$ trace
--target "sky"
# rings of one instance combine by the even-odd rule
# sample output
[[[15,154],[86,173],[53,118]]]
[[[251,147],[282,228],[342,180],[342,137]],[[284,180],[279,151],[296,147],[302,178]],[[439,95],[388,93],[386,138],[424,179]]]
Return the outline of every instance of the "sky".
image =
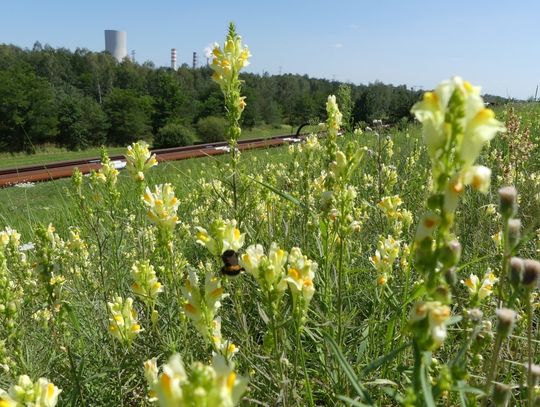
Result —
[[[294,73],[360,84],[378,81],[422,89],[432,89],[442,80],[458,75],[483,88],[483,92],[508,97],[525,99],[534,95],[540,80],[540,0],[455,0],[451,1],[435,0],[266,0],[203,1],[78,0],[0,0],[0,42],[31,49],[36,40],[54,47],[85,48],[94,51],[104,51],[104,29],[126,30],[128,51],[135,50],[136,62],[152,61],[158,66],[170,66],[170,48],[177,48],[178,62],[191,64],[193,51],[198,52],[200,63],[206,63],[203,50],[214,42],[223,42],[229,21],[234,21],[240,34],[252,53],[251,64],[246,70],[255,73]]]

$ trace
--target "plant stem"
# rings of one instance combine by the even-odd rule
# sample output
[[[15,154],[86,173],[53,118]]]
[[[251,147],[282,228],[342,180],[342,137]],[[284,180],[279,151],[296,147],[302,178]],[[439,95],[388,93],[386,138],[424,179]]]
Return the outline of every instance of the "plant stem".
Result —
[[[482,406],[487,406],[488,401],[492,386],[492,382],[496,376],[497,370],[498,361],[503,338],[501,333],[497,331],[494,348],[493,356],[490,361],[489,368],[487,372],[486,377],[485,391],[486,395],[482,402]]]
[[[527,338],[528,358],[527,381],[527,391],[528,399],[527,403],[528,407],[533,407],[533,387],[534,387],[532,371],[532,311],[530,294],[530,290],[527,290],[526,300],[527,328]]]

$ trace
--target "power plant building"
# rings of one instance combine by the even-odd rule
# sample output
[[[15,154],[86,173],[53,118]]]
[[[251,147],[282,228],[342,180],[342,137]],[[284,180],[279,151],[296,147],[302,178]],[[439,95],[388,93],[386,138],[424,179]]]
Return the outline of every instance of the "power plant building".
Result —
[[[115,57],[118,62],[122,62],[123,59],[128,56],[127,45],[127,33],[124,31],[109,30],[105,30],[105,50]]]

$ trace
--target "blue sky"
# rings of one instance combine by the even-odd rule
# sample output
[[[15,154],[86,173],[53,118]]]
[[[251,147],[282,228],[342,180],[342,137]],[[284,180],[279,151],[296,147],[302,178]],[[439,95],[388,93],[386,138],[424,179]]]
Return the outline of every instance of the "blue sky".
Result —
[[[135,50],[137,62],[152,60],[159,66],[170,64],[170,48],[177,48],[179,62],[191,63],[192,51],[198,51],[202,63],[204,48],[215,41],[222,42],[229,21],[233,20],[253,55],[249,71],[259,73],[266,71],[272,74],[292,72],[356,83],[369,83],[377,80],[428,89],[450,76],[459,75],[482,87],[484,92],[523,99],[533,95],[540,81],[540,2],[532,0],[453,1],[421,0],[334,0],[330,1],[308,0],[165,1],[113,0],[68,1],[64,0],[1,0],[2,10],[0,14],[0,42],[31,48],[36,39],[53,47],[86,48],[96,51],[104,50],[104,29],[127,30],[128,50]]]

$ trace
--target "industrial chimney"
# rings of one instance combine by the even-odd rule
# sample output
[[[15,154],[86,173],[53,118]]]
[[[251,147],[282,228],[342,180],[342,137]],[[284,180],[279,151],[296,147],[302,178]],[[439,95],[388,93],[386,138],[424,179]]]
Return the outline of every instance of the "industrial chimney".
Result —
[[[171,69],[176,70],[177,56],[176,50],[177,49],[173,48],[171,50]]]
[[[105,50],[112,54],[118,62],[122,62],[123,59],[128,56],[127,47],[127,33],[124,31],[109,30],[105,30]]]
[[[193,52],[193,57],[192,68],[195,69],[197,67],[198,61],[197,53],[195,52]]]

